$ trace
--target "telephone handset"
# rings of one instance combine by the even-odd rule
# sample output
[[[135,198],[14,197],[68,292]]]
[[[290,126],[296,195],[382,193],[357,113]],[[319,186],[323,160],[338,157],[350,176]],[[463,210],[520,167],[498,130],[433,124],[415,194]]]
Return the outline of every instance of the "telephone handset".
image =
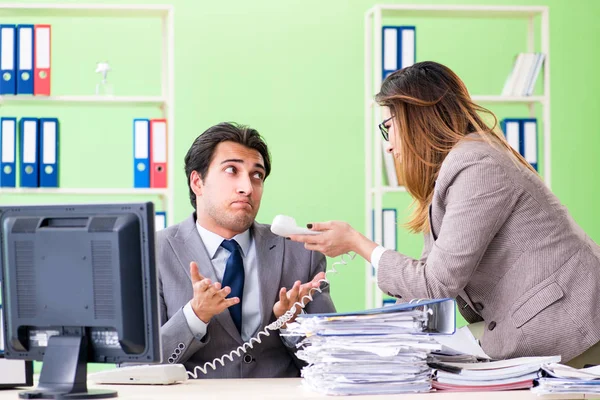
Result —
[[[318,231],[313,231],[309,229],[297,226],[295,219],[291,217],[283,215],[276,215],[271,226],[271,231],[276,234],[280,236],[288,237],[291,235],[299,235],[297,234],[306,235],[316,235],[322,233]]]
[[[315,291],[322,292],[322,288],[310,288],[310,292],[297,302],[293,304],[289,310],[276,320],[267,326],[247,342],[219,358],[214,359],[212,362],[207,362],[202,366],[195,366],[193,372],[188,371],[187,374],[191,377],[197,379],[199,371],[207,375],[209,366],[215,371],[219,362],[222,367],[225,363],[225,359],[233,360],[234,355],[239,357],[249,349],[253,348],[255,343],[261,343],[261,337],[270,335],[269,331],[274,331],[279,329],[287,323],[296,313],[297,307],[304,308],[307,304],[306,300],[313,301],[312,295]],[[306,234],[313,235],[320,234],[320,232],[297,226],[295,219],[291,217],[283,215],[277,215],[274,219],[270,229],[274,234],[285,237],[297,234]],[[333,273],[337,273],[335,265],[346,265],[355,258],[356,254],[347,254],[341,255],[341,261],[334,262],[330,267],[329,271],[325,271],[325,278],[320,280],[319,285],[323,282],[330,284],[326,274]]]

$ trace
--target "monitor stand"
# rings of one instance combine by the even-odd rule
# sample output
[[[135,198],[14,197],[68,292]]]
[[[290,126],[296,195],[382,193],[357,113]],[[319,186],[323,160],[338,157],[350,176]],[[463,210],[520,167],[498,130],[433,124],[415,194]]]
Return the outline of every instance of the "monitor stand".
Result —
[[[19,392],[19,397],[26,399],[92,399],[113,398],[118,396],[117,391],[111,390],[87,390],[87,381],[88,337],[83,331],[81,335],[67,336],[54,335],[49,338],[44,358],[38,386],[33,390]]]

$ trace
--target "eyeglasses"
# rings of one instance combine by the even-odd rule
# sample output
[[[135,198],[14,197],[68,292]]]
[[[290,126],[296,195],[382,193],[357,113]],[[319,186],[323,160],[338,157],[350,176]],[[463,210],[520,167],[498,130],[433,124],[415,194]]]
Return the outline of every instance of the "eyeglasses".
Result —
[[[393,116],[391,116],[391,117],[385,120],[378,125],[378,126],[385,141],[389,141],[389,130],[387,126],[386,128],[386,123],[392,120]]]

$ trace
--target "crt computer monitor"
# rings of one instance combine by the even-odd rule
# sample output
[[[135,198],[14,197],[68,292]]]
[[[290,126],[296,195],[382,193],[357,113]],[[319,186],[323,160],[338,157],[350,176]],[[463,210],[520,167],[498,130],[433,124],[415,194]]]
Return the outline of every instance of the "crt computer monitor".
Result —
[[[148,203],[18,206],[0,206],[0,265],[2,272],[2,301],[4,313],[5,358],[44,361],[36,390],[20,392],[20,398],[104,398],[117,396],[116,390],[87,390],[86,375],[88,362],[105,363],[150,363],[160,361],[159,317],[157,279],[154,246],[154,205]]]

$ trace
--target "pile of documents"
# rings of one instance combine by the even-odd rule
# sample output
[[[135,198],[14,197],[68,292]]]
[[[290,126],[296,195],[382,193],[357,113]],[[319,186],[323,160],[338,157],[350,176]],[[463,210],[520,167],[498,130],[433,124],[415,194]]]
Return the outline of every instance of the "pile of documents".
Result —
[[[452,334],[455,329],[455,304],[453,299],[444,299],[401,304],[353,313],[319,314],[303,315],[298,318],[295,323],[288,326],[288,334],[303,335],[307,337],[299,344],[303,348],[297,352],[297,356],[309,364],[302,371],[303,383],[311,389],[322,393],[338,395],[367,394],[388,394],[418,392],[428,392],[431,388],[431,369],[427,364],[429,353],[443,349],[442,345],[437,342],[432,335],[439,334]]]
[[[600,366],[577,369],[564,365],[555,363],[542,366],[545,377],[536,380],[536,386],[530,390],[543,397],[547,397],[558,398],[561,394],[566,396],[562,398],[592,398],[588,395],[596,395],[600,398]]]
[[[491,359],[482,349],[478,341],[473,335],[467,326],[458,329],[451,335],[434,335],[435,340],[442,345],[442,350],[432,353],[431,362],[471,362],[488,361]]]
[[[434,378],[432,386],[437,389],[457,391],[492,391],[531,388],[534,384],[534,380],[541,377],[543,366],[548,363],[556,363],[560,361],[560,356],[550,356],[548,357],[522,357],[496,361],[472,362],[447,362],[441,361],[431,362],[430,366],[434,367]]]
[[[542,369],[549,363],[557,363],[561,360],[561,356],[537,357],[522,357],[503,360],[492,360],[483,350],[466,325],[458,330],[452,335],[439,335],[435,336],[436,341],[443,345],[443,349],[430,356],[429,366],[433,368],[432,374],[433,378],[432,385],[434,389],[453,391],[495,391],[530,388],[534,386],[534,380],[542,377]]]

